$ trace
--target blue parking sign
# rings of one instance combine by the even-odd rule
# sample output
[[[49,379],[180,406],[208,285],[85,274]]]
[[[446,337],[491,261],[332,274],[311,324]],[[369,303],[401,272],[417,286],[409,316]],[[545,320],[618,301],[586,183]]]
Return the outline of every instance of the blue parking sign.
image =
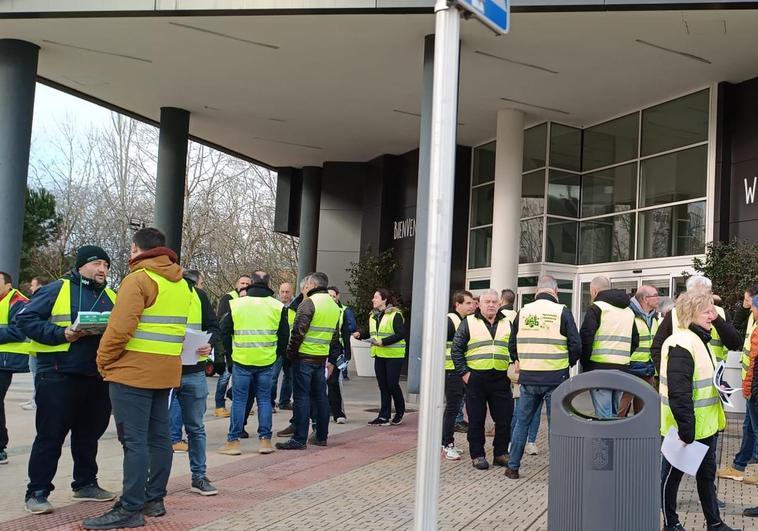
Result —
[[[456,0],[456,4],[465,10],[469,12],[484,24],[496,32],[502,34],[509,32],[510,12],[510,4],[509,0]]]

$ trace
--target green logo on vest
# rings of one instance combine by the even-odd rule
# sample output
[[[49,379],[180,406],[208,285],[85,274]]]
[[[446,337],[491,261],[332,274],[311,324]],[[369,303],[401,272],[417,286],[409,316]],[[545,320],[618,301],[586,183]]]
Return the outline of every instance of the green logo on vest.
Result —
[[[530,328],[537,328],[541,325],[540,324],[539,318],[535,315],[530,315],[526,317],[525,322],[526,326]]]

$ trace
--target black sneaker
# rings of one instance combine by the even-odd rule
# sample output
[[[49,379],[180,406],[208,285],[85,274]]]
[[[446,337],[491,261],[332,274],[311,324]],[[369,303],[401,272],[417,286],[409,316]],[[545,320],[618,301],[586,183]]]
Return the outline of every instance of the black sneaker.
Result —
[[[142,511],[142,515],[149,517],[161,517],[165,515],[166,511],[163,499],[157,499],[159,500],[146,501]]]
[[[663,527],[663,531],[686,531],[686,530],[682,525],[681,523],[678,523],[671,526],[665,526]]]
[[[247,439],[250,437],[248,432],[244,429],[241,431],[240,438],[241,439]]]
[[[82,523],[83,529],[100,530],[106,530],[124,528],[130,528],[143,527],[145,523],[144,517],[141,511],[128,511],[119,504],[117,504],[109,511],[98,517],[85,519]]]
[[[391,423],[391,425],[400,425],[403,421],[404,414],[397,414],[392,418]]]
[[[327,442],[326,440],[322,441],[318,440],[317,437],[316,433],[313,433],[308,439],[308,444],[311,444],[317,446],[321,446],[325,447],[327,446]]]
[[[304,450],[308,447],[304,444],[298,443],[294,439],[290,439],[283,443],[276,443],[275,447],[280,450]]]
[[[195,479],[192,480],[191,492],[199,493],[204,496],[212,496],[218,494],[218,489],[213,486],[210,482],[206,476],[201,478]]]
[[[454,431],[458,433],[467,433],[468,431],[468,427],[467,422],[466,424],[465,421],[460,423],[456,423],[454,427]]]
[[[747,508],[742,512],[743,516],[750,517],[758,517],[758,507],[753,507],[751,508]]]
[[[36,491],[31,495],[27,495],[25,502],[25,511],[34,514],[47,514],[53,512],[54,508],[47,499],[48,495],[43,491]]]
[[[373,420],[368,422],[367,424],[373,426],[389,426],[390,424],[389,420],[379,417],[378,417]]]
[[[721,523],[715,526],[709,526],[706,528],[710,531],[741,531],[741,529],[733,528],[729,526],[723,522],[721,522]]]
[[[472,459],[472,466],[475,468],[479,470],[486,470],[489,468],[489,464],[485,457],[478,457]]]
[[[294,435],[294,427],[290,424],[288,427],[284,429],[277,432],[276,435],[278,437],[288,437],[288,438]]]
[[[100,487],[96,484],[86,486],[74,491],[72,497],[76,501],[86,501],[107,502],[115,499],[116,494],[105,490]]]
[[[8,462],[8,458],[7,453],[5,450],[0,450],[0,465],[9,463]]]

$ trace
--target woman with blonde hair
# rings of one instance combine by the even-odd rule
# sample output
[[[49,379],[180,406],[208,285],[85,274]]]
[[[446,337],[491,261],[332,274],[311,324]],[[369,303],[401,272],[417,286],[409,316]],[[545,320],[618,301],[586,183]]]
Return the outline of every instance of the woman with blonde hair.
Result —
[[[664,342],[662,349],[660,379],[661,409],[661,435],[665,436],[673,427],[684,445],[697,441],[707,446],[708,450],[696,474],[697,489],[708,530],[733,531],[720,517],[715,486],[717,433],[726,427],[726,419],[718,391],[712,383],[716,360],[709,346],[712,323],[717,317],[711,293],[698,290],[684,293],[677,299],[675,309],[681,327]],[[677,493],[683,472],[671,466],[664,457],[662,463],[661,495],[664,520],[664,531],[685,531],[676,512]]]

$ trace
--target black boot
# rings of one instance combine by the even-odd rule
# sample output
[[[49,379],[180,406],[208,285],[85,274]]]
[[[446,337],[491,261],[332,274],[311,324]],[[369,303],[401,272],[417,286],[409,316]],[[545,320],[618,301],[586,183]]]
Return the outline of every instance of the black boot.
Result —
[[[106,530],[124,528],[130,528],[143,527],[145,523],[144,517],[141,511],[128,511],[117,503],[111,510],[98,517],[86,519],[83,522],[84,529],[97,530]]]

